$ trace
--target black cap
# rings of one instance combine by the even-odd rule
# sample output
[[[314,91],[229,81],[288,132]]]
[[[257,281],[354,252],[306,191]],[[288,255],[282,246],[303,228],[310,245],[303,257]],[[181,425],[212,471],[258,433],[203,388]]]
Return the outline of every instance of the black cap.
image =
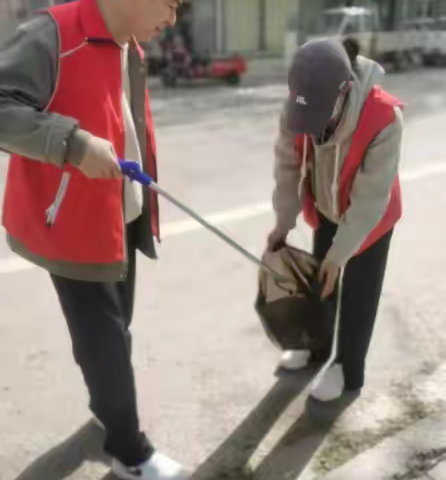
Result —
[[[338,97],[345,84],[353,78],[351,62],[342,44],[334,40],[314,40],[303,45],[296,53],[289,71],[288,79],[290,94],[288,105],[288,129],[292,132],[298,134],[309,134],[317,136],[324,131],[332,115]]]

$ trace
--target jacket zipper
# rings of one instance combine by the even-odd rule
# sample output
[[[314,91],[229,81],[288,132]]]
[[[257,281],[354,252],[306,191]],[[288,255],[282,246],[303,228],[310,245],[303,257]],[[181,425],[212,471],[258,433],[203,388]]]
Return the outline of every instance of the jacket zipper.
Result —
[[[56,220],[59,210],[64,199],[66,194],[71,175],[69,172],[64,172],[54,201],[46,211],[46,222],[48,226],[53,226]]]

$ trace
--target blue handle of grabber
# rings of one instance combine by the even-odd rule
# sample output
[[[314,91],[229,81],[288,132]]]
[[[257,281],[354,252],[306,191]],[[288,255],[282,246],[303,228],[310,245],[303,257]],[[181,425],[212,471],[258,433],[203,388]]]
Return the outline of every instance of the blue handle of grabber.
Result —
[[[132,180],[134,180],[146,186],[150,186],[153,180],[149,175],[142,171],[140,164],[138,162],[121,160],[119,162],[122,174],[128,177]]]

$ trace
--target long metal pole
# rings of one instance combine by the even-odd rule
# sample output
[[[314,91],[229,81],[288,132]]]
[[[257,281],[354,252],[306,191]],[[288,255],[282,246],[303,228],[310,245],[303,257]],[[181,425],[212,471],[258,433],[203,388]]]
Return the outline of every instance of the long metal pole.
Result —
[[[240,253],[257,266],[267,271],[275,276],[277,280],[284,282],[288,282],[293,279],[283,276],[270,267],[231,238],[222,231],[213,225],[212,225],[194,211],[167,192],[154,182],[153,182],[148,186],[154,191],[165,198],[170,202],[186,213],[204,227],[216,235],[222,240]]]

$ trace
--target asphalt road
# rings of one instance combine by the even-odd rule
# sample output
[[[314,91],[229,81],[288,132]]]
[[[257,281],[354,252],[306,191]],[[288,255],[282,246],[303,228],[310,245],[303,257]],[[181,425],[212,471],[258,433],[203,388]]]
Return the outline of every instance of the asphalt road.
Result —
[[[361,399],[352,406],[326,439],[326,431],[314,430],[302,416],[304,397],[298,395],[310,379],[309,374],[279,380],[272,375],[278,354],[265,338],[251,307],[256,289],[256,269],[170,205],[162,204],[165,238],[156,264],[140,258],[135,321],[135,359],[143,424],[159,447],[194,468],[201,464],[196,478],[209,478],[229,469],[233,472],[224,478],[237,480],[245,478],[239,470],[251,459],[256,478],[267,480],[294,479],[304,470],[309,479],[325,460],[310,461],[321,445],[342,461],[386,432],[389,422],[401,422],[414,403],[428,409],[438,404],[422,389],[414,390],[443,364],[446,348],[444,324],[446,285],[445,229],[442,222],[446,205],[446,138],[443,132],[446,121],[446,70],[424,70],[387,77],[387,87],[407,102],[402,176],[407,214],[395,236],[377,330],[368,367],[368,384]],[[72,360],[67,332],[47,275],[12,256],[3,240],[0,243],[0,480],[29,480],[98,479],[107,474],[107,467],[98,461],[96,446],[100,435],[92,426],[69,438],[89,417],[81,377]],[[170,96],[154,94],[153,106],[159,146],[160,184],[232,234],[254,253],[261,253],[267,233],[273,221],[269,205],[272,183],[272,150],[280,106],[287,93],[283,85],[266,85],[253,88],[185,90]],[[363,439],[340,452],[330,447],[348,436]],[[309,233],[301,224],[293,239],[302,246],[309,246]],[[4,185],[6,162],[0,161],[0,191]]]

